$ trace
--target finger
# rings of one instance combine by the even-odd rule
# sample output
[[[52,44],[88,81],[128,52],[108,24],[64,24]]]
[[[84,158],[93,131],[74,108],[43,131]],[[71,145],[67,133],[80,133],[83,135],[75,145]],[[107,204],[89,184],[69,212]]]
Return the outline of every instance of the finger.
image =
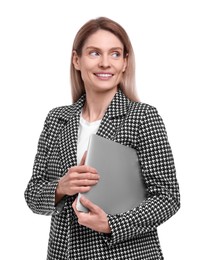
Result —
[[[72,173],[70,174],[69,174],[63,178],[62,177],[62,182],[66,184],[66,185],[75,186],[82,186],[93,185],[97,184],[100,179],[100,176],[97,174],[85,173],[79,174],[81,173]]]
[[[81,196],[80,201],[83,205],[84,206],[89,209],[90,212],[96,212],[101,209],[99,208],[101,207],[99,207],[93,203],[84,196]]]
[[[75,213],[78,218],[82,215],[85,214],[89,213],[87,212],[79,211],[77,208],[77,204],[78,196],[72,204],[72,207]]]
[[[68,172],[71,173],[75,172],[78,173],[88,173],[86,172],[91,173],[95,173],[93,174],[97,173],[97,170],[94,168],[87,165],[82,165],[78,166],[75,166],[70,168]]]
[[[93,186],[97,184],[98,183],[98,179],[81,179],[76,181],[75,182],[74,180],[73,185],[78,186],[85,186],[83,187],[88,186]]]
[[[74,175],[74,178],[72,179],[81,180],[85,180],[94,181],[98,181],[100,178],[101,177],[97,174],[87,173],[84,173],[80,174]]]
[[[77,197],[72,204],[72,207],[74,211],[76,214],[76,216],[78,212],[76,208],[77,202]]]
[[[80,163],[80,165],[84,165],[85,164],[86,154],[87,156],[87,151],[85,151]]]
[[[79,166],[78,169],[75,169],[75,168],[74,166],[72,170],[72,167],[68,172],[66,176],[65,174],[65,178],[73,180],[77,179],[79,180],[84,179],[95,180],[99,180],[100,178],[100,177],[95,169],[94,168],[94,172],[91,172],[90,166],[89,168],[87,165],[87,167],[80,169],[81,166]],[[76,171],[74,170],[78,170]]]

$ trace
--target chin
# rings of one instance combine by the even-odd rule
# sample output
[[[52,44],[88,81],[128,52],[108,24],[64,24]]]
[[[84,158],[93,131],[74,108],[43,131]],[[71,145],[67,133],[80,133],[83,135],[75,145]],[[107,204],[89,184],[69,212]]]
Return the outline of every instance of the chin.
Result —
[[[114,87],[116,86],[97,86],[96,89],[98,92],[109,92],[107,91],[112,92],[116,92],[118,90],[118,86]]]

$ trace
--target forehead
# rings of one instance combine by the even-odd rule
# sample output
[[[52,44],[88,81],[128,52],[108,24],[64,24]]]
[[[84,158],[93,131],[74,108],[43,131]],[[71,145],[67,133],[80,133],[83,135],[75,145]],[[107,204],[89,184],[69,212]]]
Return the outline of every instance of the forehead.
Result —
[[[91,46],[96,47],[101,49],[114,48],[122,48],[123,50],[123,44],[119,39],[117,36],[110,32],[109,31],[100,29],[88,37],[84,44],[83,49],[87,48]]]

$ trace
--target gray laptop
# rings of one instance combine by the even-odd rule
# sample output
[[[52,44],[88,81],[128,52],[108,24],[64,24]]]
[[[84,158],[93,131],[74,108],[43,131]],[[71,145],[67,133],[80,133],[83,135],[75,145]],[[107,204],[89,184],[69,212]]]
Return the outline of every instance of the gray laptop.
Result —
[[[90,137],[87,153],[85,164],[95,168],[100,176],[99,182],[89,191],[85,193],[79,193],[78,195],[77,208],[79,211],[88,212],[88,209],[83,206],[80,202],[80,198],[82,194],[94,203],[100,207],[108,214],[117,214],[125,212],[138,206],[146,199],[145,188],[142,178],[141,170],[136,150],[118,143],[99,136],[94,134]]]

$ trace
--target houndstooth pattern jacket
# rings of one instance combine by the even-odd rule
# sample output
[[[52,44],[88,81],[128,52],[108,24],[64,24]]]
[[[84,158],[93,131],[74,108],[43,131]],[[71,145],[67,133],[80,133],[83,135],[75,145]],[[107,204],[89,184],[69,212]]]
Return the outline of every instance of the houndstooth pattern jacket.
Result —
[[[143,103],[129,101],[120,89],[114,97],[103,118],[97,134],[104,137],[136,149],[138,154],[147,191],[147,198],[140,206],[122,214],[108,215],[109,224],[112,231],[110,235],[97,232],[78,224],[77,218],[72,208],[72,204],[76,196],[66,196],[55,206],[55,192],[59,178],[65,174],[69,168],[77,164],[77,142],[80,113],[85,101],[85,94],[73,105],[56,108],[50,111],[45,121],[44,127],[40,137],[32,175],[25,192],[25,199],[32,211],[38,214],[51,215],[51,226],[48,247],[48,260],[96,260],[100,259],[111,260],[127,259],[153,260],[164,259],[162,253],[157,232],[157,227],[176,213],[180,206],[180,198],[173,157],[163,122],[155,107]]]

